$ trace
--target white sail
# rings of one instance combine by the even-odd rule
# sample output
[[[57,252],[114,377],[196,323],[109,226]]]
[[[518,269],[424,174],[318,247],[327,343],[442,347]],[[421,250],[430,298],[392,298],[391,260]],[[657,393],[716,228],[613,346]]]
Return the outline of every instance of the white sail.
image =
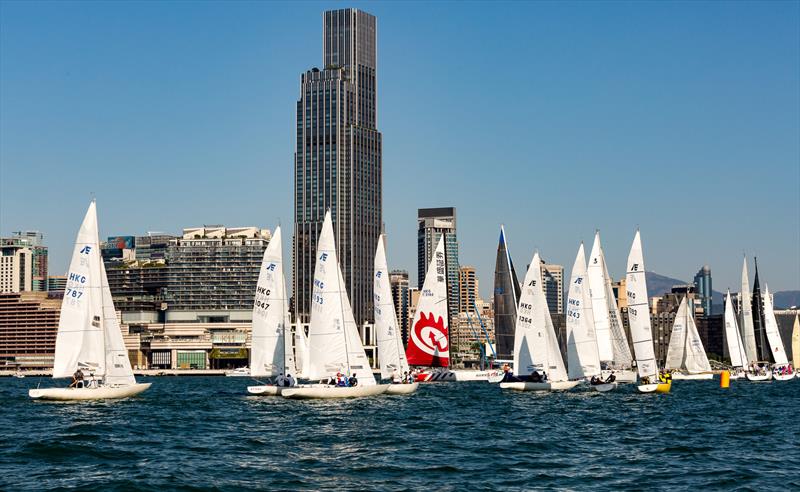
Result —
[[[765,330],[769,344],[771,353],[775,364],[788,364],[788,359],[783,344],[774,312],[772,299],[767,285],[765,285],[765,292],[763,298],[764,314]]]
[[[748,361],[740,335],[737,323],[736,315],[734,311],[730,297],[730,292],[728,290],[725,301],[725,310],[724,317],[726,341],[731,362],[731,366],[735,368],[739,367],[743,367],[747,365]]]
[[[749,285],[747,262],[746,257],[743,262],[741,289],[739,300],[739,306],[741,317],[741,325],[742,335],[745,351],[749,363],[756,362],[759,358],[757,352],[752,311],[752,300]]]
[[[792,338],[792,352],[793,366],[797,371],[800,367],[800,317],[796,315],[793,327]]]
[[[113,386],[124,386],[136,384],[127,350],[125,346],[116,312],[102,259],[98,262],[101,270],[101,286],[103,309],[103,327],[105,334],[105,360],[107,367],[105,374],[105,384]]]
[[[629,323],[639,377],[649,377],[653,382],[658,375],[658,370],[655,358],[651,326],[650,313],[645,274],[645,269],[640,234],[637,229],[630,251],[627,264],[626,283]]]
[[[685,295],[682,299],[675,317],[671,332],[666,358],[665,368],[669,370],[680,370],[684,369],[683,364],[686,354],[686,341],[688,312],[686,299]]]
[[[409,367],[405,354],[394,306],[385,251],[385,235],[380,235],[374,261],[374,312],[378,354],[380,362],[381,378],[388,379],[392,377],[392,373],[396,370],[400,374],[408,371]]]
[[[687,306],[686,315],[686,327],[684,356],[683,369],[690,374],[703,373],[708,373],[712,371],[694,319],[694,309]]]
[[[579,379],[600,375],[600,363],[597,338],[595,334],[595,320],[594,320],[583,244],[581,244],[574,262],[571,275],[567,301],[566,324],[568,364],[568,374],[570,379]],[[608,313],[605,303],[602,307],[603,312]],[[610,340],[606,331],[605,336]]]
[[[555,382],[568,380],[567,374],[544,293],[542,289],[542,278],[541,261],[538,252],[534,256],[525,277],[517,315],[515,330],[514,366],[518,375],[526,375],[531,373],[535,370],[546,372],[549,380]]]
[[[310,370],[309,342],[304,327],[300,322],[295,325],[294,338],[295,360],[297,375],[298,377],[307,378]]]
[[[610,319],[610,311],[607,297],[605,264],[601,246],[599,232],[596,232],[593,246],[591,252],[587,272],[591,296],[591,301],[600,361],[609,362],[614,361],[614,352],[612,342]]]
[[[283,266],[281,232],[281,227],[277,227],[264,253],[256,288],[253,309],[253,319],[251,341],[250,374],[257,377],[270,377],[282,374],[296,374],[291,344],[291,337],[286,337],[286,331],[290,324]]]
[[[313,379],[324,379],[340,371],[347,375],[356,374],[361,385],[375,385],[376,383],[355,322],[337,256],[330,211],[325,216],[318,242],[312,294],[312,303],[309,337],[310,360],[308,378]]]
[[[607,265],[603,256],[602,247],[601,254],[605,282],[606,298],[608,302],[609,323],[614,357],[612,367],[620,369],[626,369],[632,367],[633,358],[624,328],[612,285],[611,278],[608,272]]]
[[[91,202],[78,233],[72,258],[70,265],[62,304],[56,341],[53,378],[70,377],[79,367],[100,377],[105,374],[105,359],[103,323],[102,279],[101,264],[95,201]]]

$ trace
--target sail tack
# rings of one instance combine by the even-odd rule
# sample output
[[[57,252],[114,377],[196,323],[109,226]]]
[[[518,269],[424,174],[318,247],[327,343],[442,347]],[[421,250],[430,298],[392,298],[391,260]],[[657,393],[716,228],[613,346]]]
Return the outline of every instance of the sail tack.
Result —
[[[291,343],[291,337],[286,335],[290,323],[283,266],[281,232],[281,227],[277,227],[264,253],[256,289],[253,310],[252,341],[250,367],[251,375],[258,377],[296,373]]]
[[[444,235],[442,235],[435,250],[428,268],[418,304],[411,327],[406,355],[409,364],[419,366],[447,367],[449,363],[448,309],[444,241]]]
[[[381,378],[388,379],[392,377],[392,373],[396,370],[401,374],[410,370],[406,358],[391,292],[391,288],[385,250],[385,235],[380,235],[374,262],[374,312],[378,354],[380,362]]]
[[[376,385],[369,362],[363,347],[345,287],[335,247],[335,242],[330,211],[327,211],[318,242],[312,294],[311,321],[309,331],[309,372],[306,376],[312,379],[323,379],[340,372],[349,375],[356,374],[361,385]]]

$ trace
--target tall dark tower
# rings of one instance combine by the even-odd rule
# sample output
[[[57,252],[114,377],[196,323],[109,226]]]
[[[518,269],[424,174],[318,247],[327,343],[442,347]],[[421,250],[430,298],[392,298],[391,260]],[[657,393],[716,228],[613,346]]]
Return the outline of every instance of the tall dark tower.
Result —
[[[377,117],[376,68],[376,17],[356,9],[341,9],[323,13],[323,69],[314,68],[301,75],[300,98],[297,103],[294,201],[295,209],[293,252],[293,293],[297,321],[306,322],[310,319],[310,306],[317,240],[326,210],[331,209],[339,259],[357,324],[373,319],[372,296],[373,261],[382,222],[382,138],[376,127]]]
[[[771,355],[765,337],[765,329],[763,309],[763,301],[760,286],[757,263],[757,258],[754,257],[755,267],[755,274],[752,299],[752,307],[754,330],[756,336],[758,360],[770,362]]]

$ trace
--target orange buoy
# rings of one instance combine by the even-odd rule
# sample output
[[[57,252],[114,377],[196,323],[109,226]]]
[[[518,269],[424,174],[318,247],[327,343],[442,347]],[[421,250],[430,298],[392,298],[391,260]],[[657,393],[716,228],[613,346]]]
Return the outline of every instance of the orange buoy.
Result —
[[[728,388],[730,384],[730,372],[729,370],[725,370],[720,373],[720,388]]]

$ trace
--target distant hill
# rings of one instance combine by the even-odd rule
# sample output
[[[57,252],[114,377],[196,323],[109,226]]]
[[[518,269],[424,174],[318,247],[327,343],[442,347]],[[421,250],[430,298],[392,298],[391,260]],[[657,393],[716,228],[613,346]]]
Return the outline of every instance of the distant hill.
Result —
[[[661,275],[654,272],[646,272],[646,280],[648,288],[648,297],[659,296],[671,292],[671,288],[675,285],[683,285],[691,282],[684,281]],[[776,309],[785,309],[794,306],[800,306],[800,291],[794,290],[789,291],[779,291],[774,293],[774,303]],[[712,301],[714,313],[719,314],[723,312],[724,298],[724,294],[717,291],[712,291],[713,296]]]
[[[785,309],[794,306],[800,306],[800,291],[796,290],[789,291],[779,291],[774,293],[774,304],[777,309]]]

